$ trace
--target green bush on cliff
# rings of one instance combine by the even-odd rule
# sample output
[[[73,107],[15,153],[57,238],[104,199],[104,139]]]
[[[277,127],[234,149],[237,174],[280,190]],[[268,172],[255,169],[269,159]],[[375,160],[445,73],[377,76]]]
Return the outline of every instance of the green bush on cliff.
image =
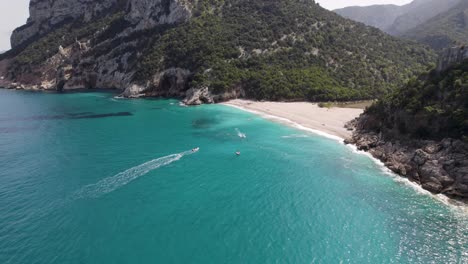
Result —
[[[441,73],[432,71],[421,76],[417,79],[413,78],[404,86],[393,93],[383,98],[369,109],[368,113],[375,115],[384,122],[385,129],[397,128],[402,132],[410,134],[410,136],[421,137],[422,130],[425,138],[437,138],[448,137],[461,138],[465,135],[468,135],[468,59],[461,64],[453,67]]]

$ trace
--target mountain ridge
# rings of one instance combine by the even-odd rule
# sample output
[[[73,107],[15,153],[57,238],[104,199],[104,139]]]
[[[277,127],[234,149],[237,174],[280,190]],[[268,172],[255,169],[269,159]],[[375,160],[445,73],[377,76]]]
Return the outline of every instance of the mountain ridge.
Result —
[[[187,102],[195,104],[215,102],[237,97],[274,100],[346,100],[374,98],[393,89],[415,73],[424,70],[435,61],[434,54],[420,45],[390,37],[375,29],[350,21],[322,8],[313,1],[291,1],[201,0],[197,1],[179,0],[107,0],[98,4],[91,1],[75,2],[82,6],[66,6],[67,0],[48,1],[42,0],[32,0],[31,15],[27,25],[16,30],[13,36],[14,48],[0,57],[0,68],[5,79],[4,84],[12,87],[55,90],[65,90],[89,88],[113,88],[123,90],[122,95],[128,97],[162,96],[167,97],[187,98]],[[30,31],[37,26],[40,30]],[[47,21],[54,21],[53,26]]]
[[[432,22],[433,26],[426,26],[435,18],[444,13],[459,9],[466,1],[460,0],[449,0],[445,1],[433,0],[425,0],[421,1],[414,1],[408,4],[401,6],[376,5],[364,7],[349,7],[335,10],[335,12],[347,18],[364,23],[364,24],[376,27],[394,36],[402,36],[409,39],[413,39],[421,42],[439,50],[450,46],[454,40],[458,40],[462,39],[451,33],[455,30],[446,26],[446,34],[442,34],[441,30],[438,29],[437,22]],[[423,40],[436,32],[442,37],[452,40],[445,42],[445,45]],[[424,36],[417,36],[422,35],[420,31],[424,31]],[[385,23],[378,22],[384,21]]]
[[[454,44],[454,42],[458,42],[458,44],[464,44],[468,43],[468,2],[464,2],[462,1],[455,7],[445,12],[441,13],[422,24],[410,30],[402,35],[404,37],[411,38],[440,50]]]

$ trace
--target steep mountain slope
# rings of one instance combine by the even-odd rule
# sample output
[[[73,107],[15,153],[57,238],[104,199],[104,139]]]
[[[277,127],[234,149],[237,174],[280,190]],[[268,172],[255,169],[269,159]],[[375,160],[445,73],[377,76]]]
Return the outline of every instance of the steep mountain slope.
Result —
[[[290,0],[258,1],[238,0],[156,0],[108,0],[97,3],[93,1],[79,1],[67,7],[68,0],[32,0],[31,5],[31,16],[27,25],[16,30],[12,38],[14,49],[0,56],[0,69],[5,69],[3,73],[9,86],[40,89],[115,88],[125,90],[123,95],[128,97],[155,96],[186,97],[189,104],[218,101],[240,96],[259,99],[284,100],[343,100],[373,98],[394,88],[414,74],[427,68],[434,60],[434,55],[424,47],[388,36],[375,29],[350,21],[322,8],[313,1]]]
[[[404,13],[395,19],[394,23],[389,27],[388,32],[394,35],[399,35],[403,34],[409,30],[423,24],[430,19],[438,15],[439,14],[451,9],[463,0],[460,0],[416,0],[404,7]]]
[[[440,49],[451,45],[455,42],[460,43],[468,43],[468,1],[463,1],[463,2],[446,12],[442,13],[426,22],[410,30],[402,35],[405,37],[414,39],[420,42],[431,46],[437,49]]]
[[[368,25],[374,26],[390,34],[397,36],[403,36],[420,41],[421,37],[415,35],[423,29],[415,29],[422,26],[426,35],[434,34],[440,30],[437,27],[437,22],[431,22],[438,16],[446,12],[450,13],[454,12],[458,9],[460,4],[466,3],[466,0],[415,0],[409,4],[401,6],[389,5],[377,5],[365,7],[350,7],[334,11],[343,16]],[[447,32],[446,36],[453,34],[451,27],[446,27]],[[427,44],[433,44],[429,42],[423,42]],[[436,44],[435,48],[440,48]],[[444,48],[449,46],[445,45]]]
[[[392,25],[399,16],[403,15],[406,11],[406,6],[388,5],[372,5],[367,7],[355,6],[345,7],[345,8],[334,10],[334,12],[346,18],[363,23],[367,25],[375,27],[387,32]]]
[[[463,47],[448,50],[440,60],[438,69],[422,75],[417,79],[413,79],[404,86],[372,106],[356,122],[357,130],[348,142],[357,144],[360,149],[368,150],[376,157],[382,160],[391,169],[419,183],[426,189],[436,193],[444,193],[460,197],[468,198],[468,70],[468,50]]]

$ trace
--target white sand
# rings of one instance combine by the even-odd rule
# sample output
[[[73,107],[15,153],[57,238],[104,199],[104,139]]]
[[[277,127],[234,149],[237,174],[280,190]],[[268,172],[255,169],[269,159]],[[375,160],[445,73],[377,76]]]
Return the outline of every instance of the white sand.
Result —
[[[347,122],[359,116],[363,111],[362,109],[346,108],[339,108],[335,107],[331,108],[320,108],[317,104],[304,102],[294,102],[290,103],[278,102],[260,102],[236,99],[230,101],[224,104],[248,110],[253,111],[263,114],[283,118],[306,128],[320,131],[343,139],[351,135],[351,132],[347,130],[344,126]],[[280,121],[282,119],[275,119]]]

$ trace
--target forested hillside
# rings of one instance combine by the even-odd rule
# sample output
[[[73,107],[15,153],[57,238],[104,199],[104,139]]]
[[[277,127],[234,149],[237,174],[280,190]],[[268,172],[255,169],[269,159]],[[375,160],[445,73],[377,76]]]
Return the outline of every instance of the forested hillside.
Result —
[[[459,138],[463,138],[467,141],[468,129],[468,60],[465,60],[460,64],[453,66],[448,69],[441,72],[433,70],[409,81],[406,85],[387,96],[383,98],[376,104],[368,110],[368,114],[376,116],[382,123],[381,130],[394,130],[402,134],[417,138],[434,139],[442,139],[446,137]]]
[[[160,96],[183,97],[187,90],[203,90],[207,96],[219,101],[242,95],[249,98],[276,100],[350,100],[375,98],[401,85],[416,73],[424,71],[435,62],[434,54],[423,46],[389,36],[376,29],[343,18],[321,7],[313,1],[287,0],[259,0],[255,1],[239,0],[202,0],[191,3],[183,0],[153,1],[150,9],[142,0],[120,1],[106,0],[105,8],[97,5],[99,15],[85,23],[82,17],[91,17],[94,13],[63,20],[44,32],[30,34],[31,25],[16,30],[15,39],[20,45],[1,57],[8,65],[8,71],[4,75],[13,83],[45,89],[107,88],[126,89],[125,96]],[[43,8],[50,8],[50,15],[42,18],[45,24],[54,18],[54,3]],[[65,10],[60,12],[74,12],[91,9],[87,6],[79,9]],[[81,5],[92,5],[86,2]]]
[[[437,50],[450,47],[454,41],[465,42],[468,37],[465,26],[466,22],[466,0],[416,0],[404,6],[389,5],[375,5],[363,7],[351,7],[335,10],[335,12],[343,16],[368,25],[376,27],[394,36],[402,36],[406,38],[415,40],[428,45]]]

